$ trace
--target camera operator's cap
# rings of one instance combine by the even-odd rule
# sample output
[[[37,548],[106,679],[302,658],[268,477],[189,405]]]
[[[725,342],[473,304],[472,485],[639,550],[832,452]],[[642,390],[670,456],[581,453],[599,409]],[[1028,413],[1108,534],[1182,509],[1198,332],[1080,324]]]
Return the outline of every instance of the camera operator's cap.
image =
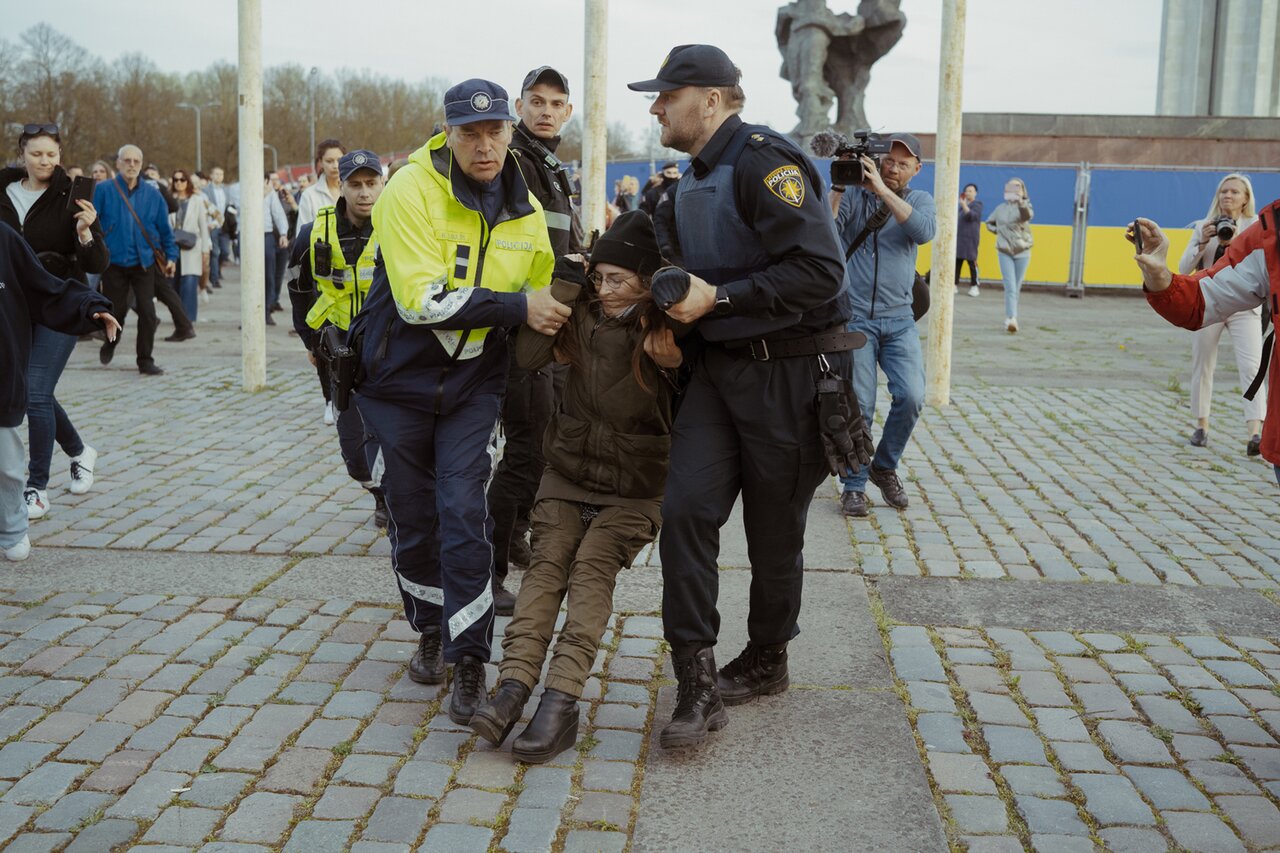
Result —
[[[570,93],[567,77],[557,70],[550,66],[544,65],[530,71],[524,79],[521,89],[521,95],[531,87],[540,83],[548,84],[559,87],[567,97]]]
[[[357,149],[346,154],[340,159],[338,168],[340,180],[345,181],[353,174],[362,169],[370,170],[380,175],[382,174],[382,167],[380,159],[375,153],[364,149]]]
[[[494,83],[483,79],[473,78],[455,85],[446,92],[444,97],[445,123],[450,126],[457,126],[479,121],[494,120],[515,122],[519,120],[512,112],[506,89]]]
[[[679,45],[672,49],[662,63],[655,79],[627,84],[630,90],[644,92],[664,92],[688,86],[699,86],[710,87],[739,85],[741,74],[724,51],[714,45]]]
[[[918,159],[922,159],[921,152],[921,146],[917,137],[909,133],[902,132],[890,134],[888,137],[891,143],[897,143],[902,145],[914,156]]]

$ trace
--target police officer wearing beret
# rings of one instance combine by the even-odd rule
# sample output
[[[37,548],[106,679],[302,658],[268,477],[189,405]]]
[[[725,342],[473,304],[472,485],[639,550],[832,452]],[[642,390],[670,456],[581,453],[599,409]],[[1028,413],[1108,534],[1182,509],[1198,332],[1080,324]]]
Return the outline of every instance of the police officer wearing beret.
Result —
[[[788,689],[787,642],[797,635],[803,575],[802,552],[807,512],[816,487],[829,475],[815,409],[815,383],[820,374],[849,373],[850,351],[862,337],[842,332],[849,315],[846,274],[838,238],[821,191],[822,180],[809,160],[792,142],[766,127],[744,124],[738,115],[744,103],[739,71],[721,49],[706,44],[674,47],[653,80],[629,84],[632,90],[659,93],[649,112],[659,118],[662,145],[689,153],[693,159],[675,191],[675,223],[688,279],[687,293],[666,312],[677,321],[697,324],[692,374],[676,419],[662,514],[663,618],[678,683],[677,706],[659,741],[666,748],[697,745],[728,722],[724,707]],[[713,652],[720,626],[717,608],[719,531],[741,493],[752,576],[746,650],[717,672]]]
[[[546,463],[540,448],[553,408],[552,367],[528,371],[516,364],[513,349],[509,366],[507,390],[503,401],[502,426],[505,439],[503,454],[488,493],[490,510],[494,520],[495,608],[499,615],[512,615],[516,598],[504,586],[512,554],[520,553],[525,559],[518,565],[527,566],[528,546],[523,543],[528,527],[528,517]],[[526,74],[515,107],[520,121],[514,128],[511,148],[535,198],[542,204],[552,248],[557,257],[579,250],[581,228],[570,198],[572,191],[566,166],[555,156],[562,128],[573,115],[567,78],[551,66],[539,66]]]
[[[445,128],[414,153],[384,190],[371,214],[381,254],[365,306],[351,326],[349,339],[359,347],[362,372],[355,400],[383,455],[382,486],[388,512],[392,562],[409,623],[422,635],[409,665],[409,677],[424,683],[443,683],[447,664],[454,664],[449,718],[465,726],[485,695],[485,663],[489,660],[493,630],[493,556],[485,487],[492,474],[498,415],[507,375],[509,329],[525,322],[542,334],[555,334],[571,313],[548,290],[554,262],[542,209],[508,151],[514,120],[506,91],[492,82],[473,78],[450,88],[445,95]]]
[[[301,226],[290,252],[290,266],[299,268],[288,288],[294,327],[325,384],[333,380],[322,356],[318,357],[320,333],[328,325],[346,331],[365,301],[373,278],[378,247],[371,221],[372,210],[384,186],[381,162],[376,154],[365,149],[346,153],[339,162],[340,196],[337,204],[319,209],[314,220]],[[377,444],[367,438],[360,414],[353,405],[336,415],[336,423],[341,453],[349,475],[375,498],[375,521],[379,527],[387,527],[386,509],[381,490],[372,480],[371,465],[377,454]]]

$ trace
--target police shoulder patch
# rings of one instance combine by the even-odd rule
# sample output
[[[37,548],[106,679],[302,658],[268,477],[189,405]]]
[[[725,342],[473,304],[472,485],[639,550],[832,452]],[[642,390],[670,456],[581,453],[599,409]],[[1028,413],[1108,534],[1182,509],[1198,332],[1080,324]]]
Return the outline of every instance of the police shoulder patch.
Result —
[[[777,168],[764,177],[764,185],[778,198],[794,207],[799,208],[803,204],[805,197],[805,186],[800,169],[796,164],[787,164]]]

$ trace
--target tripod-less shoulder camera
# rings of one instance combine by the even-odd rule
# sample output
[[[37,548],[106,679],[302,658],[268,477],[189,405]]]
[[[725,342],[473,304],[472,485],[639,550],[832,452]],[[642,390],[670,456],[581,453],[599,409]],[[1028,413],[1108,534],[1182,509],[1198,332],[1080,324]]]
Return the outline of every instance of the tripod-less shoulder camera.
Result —
[[[891,151],[893,142],[890,138],[866,129],[861,129],[854,132],[852,141],[842,134],[831,131],[824,131],[815,135],[809,144],[812,151],[818,157],[834,157],[830,172],[831,183],[836,186],[850,186],[861,185],[865,179],[863,166],[860,159],[864,154],[875,160]]]

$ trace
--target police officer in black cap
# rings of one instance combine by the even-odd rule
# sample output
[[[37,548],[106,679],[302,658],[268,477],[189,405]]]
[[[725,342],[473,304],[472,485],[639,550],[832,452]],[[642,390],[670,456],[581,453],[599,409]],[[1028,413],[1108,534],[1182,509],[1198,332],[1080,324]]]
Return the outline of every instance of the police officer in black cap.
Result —
[[[744,104],[739,71],[721,49],[706,44],[674,47],[653,80],[629,84],[632,90],[659,93],[650,110],[660,121],[662,145],[689,153],[693,159],[676,189],[674,217],[685,271],[662,270],[654,277],[654,296],[675,320],[697,324],[690,381],[675,423],[662,517],[663,617],[678,682],[677,706],[659,741],[666,748],[697,745],[728,722],[725,707],[788,689],[787,642],[797,635],[803,575],[802,550],[807,512],[815,490],[829,472],[815,407],[816,381],[849,374],[851,353],[863,336],[842,331],[850,313],[842,251],[813,164],[792,142],[766,127],[744,124],[738,115]],[[713,652],[720,626],[717,608],[719,531],[741,493],[752,574],[747,649],[717,672]],[[684,277],[678,302],[660,294],[659,279]],[[864,432],[855,405],[851,433]],[[865,442],[859,441],[859,458],[865,459]]]
[[[494,609],[498,615],[512,615],[516,598],[504,586],[511,561],[527,568],[530,550],[523,537],[528,529],[528,516],[545,464],[540,447],[554,405],[551,368],[529,371],[518,367],[512,347],[501,419],[505,438],[502,457],[487,494],[494,523]],[[561,130],[573,114],[567,78],[551,66],[540,66],[527,73],[514,109],[520,121],[515,125],[510,148],[534,196],[541,203],[552,248],[558,257],[579,250],[582,230],[570,198],[572,191],[566,166],[555,156]]]

